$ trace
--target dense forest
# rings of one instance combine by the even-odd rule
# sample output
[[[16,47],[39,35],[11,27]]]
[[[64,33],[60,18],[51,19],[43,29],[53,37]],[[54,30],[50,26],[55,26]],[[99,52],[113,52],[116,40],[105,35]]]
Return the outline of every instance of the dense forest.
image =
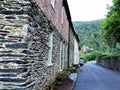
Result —
[[[105,39],[102,37],[101,32],[101,22],[104,20],[94,20],[96,21],[91,21],[77,22],[73,22],[74,27],[80,39],[80,46],[83,51],[83,47],[85,49],[84,52],[88,52],[92,50],[95,50],[104,51],[108,49],[109,49],[109,47],[106,43]]]

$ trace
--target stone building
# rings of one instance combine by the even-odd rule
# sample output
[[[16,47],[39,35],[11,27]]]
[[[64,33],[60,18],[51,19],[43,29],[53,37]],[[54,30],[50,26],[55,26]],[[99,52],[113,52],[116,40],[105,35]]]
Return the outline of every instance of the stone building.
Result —
[[[45,86],[47,82],[55,78],[56,72],[60,71],[72,65],[72,63],[76,61],[75,60],[79,58],[79,45],[78,47],[79,40],[77,35],[74,30],[71,20],[71,18],[68,5],[66,0],[0,0],[0,90],[36,90],[45,89]],[[77,53],[78,55],[74,54]]]

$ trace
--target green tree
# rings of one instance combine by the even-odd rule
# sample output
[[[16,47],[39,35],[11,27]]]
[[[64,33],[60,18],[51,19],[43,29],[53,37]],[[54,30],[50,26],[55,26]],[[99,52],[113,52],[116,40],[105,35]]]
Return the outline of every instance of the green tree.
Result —
[[[87,52],[90,52],[94,50],[97,50],[105,52],[106,50],[109,51],[109,47],[106,42],[106,41],[101,34],[101,23],[103,20],[102,18],[101,20],[87,21],[83,21],[73,22],[74,27],[80,39],[80,47],[82,48],[84,45],[90,48]],[[82,52],[82,49],[81,50]]]
[[[115,47],[116,44],[119,43],[120,43],[120,0],[113,0],[113,5],[108,8],[109,11],[108,12],[106,16],[106,18],[102,23],[102,33],[105,38],[110,46]]]

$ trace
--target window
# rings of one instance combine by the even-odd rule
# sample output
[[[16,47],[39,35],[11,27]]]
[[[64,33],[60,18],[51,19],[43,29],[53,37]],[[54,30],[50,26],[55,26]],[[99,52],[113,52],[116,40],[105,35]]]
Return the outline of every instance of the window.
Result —
[[[49,44],[48,57],[48,66],[52,65],[52,52],[53,40],[53,34],[52,31],[49,35]]]
[[[65,58],[65,52],[64,48],[65,50],[65,45],[61,40],[60,45],[60,70],[63,70],[64,68],[65,60],[64,56]]]
[[[62,69],[64,69],[65,59],[64,61],[65,57],[64,59],[65,55],[65,44],[63,42],[63,53],[62,58],[63,56],[62,65]]]
[[[62,70],[62,40],[60,43],[60,70]]]
[[[54,9],[55,5],[55,0],[51,0],[51,4],[53,7]]]
[[[62,15],[61,20],[61,24],[63,24],[64,20],[64,7],[62,5]]]

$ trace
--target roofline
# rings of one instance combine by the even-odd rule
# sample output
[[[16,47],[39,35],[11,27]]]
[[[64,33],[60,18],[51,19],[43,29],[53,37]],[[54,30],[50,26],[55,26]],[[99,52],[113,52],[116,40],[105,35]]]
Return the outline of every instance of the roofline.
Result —
[[[80,41],[80,40],[74,29],[73,24],[71,18],[71,16],[68,3],[67,0],[63,0],[63,5],[67,14],[67,18],[69,22],[70,26],[72,29],[73,33],[74,33],[76,38],[79,43]]]

